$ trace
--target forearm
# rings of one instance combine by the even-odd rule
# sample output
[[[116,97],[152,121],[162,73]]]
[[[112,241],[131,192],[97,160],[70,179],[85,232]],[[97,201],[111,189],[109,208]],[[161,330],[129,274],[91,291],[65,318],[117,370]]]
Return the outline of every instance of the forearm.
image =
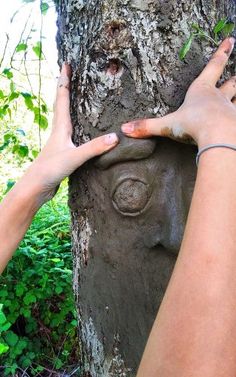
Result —
[[[236,371],[236,153],[230,150],[216,149],[205,153],[201,156],[198,174],[189,216],[179,257],[164,299],[154,326],[139,370],[138,377],[146,376],[151,377],[183,377],[187,376],[206,377],[235,377]]]
[[[2,272],[22,239],[31,223],[34,216],[42,203],[40,196],[40,189],[35,178],[26,173],[26,174],[13,188],[4,199],[0,205],[0,238],[1,242],[0,247],[0,273]]]

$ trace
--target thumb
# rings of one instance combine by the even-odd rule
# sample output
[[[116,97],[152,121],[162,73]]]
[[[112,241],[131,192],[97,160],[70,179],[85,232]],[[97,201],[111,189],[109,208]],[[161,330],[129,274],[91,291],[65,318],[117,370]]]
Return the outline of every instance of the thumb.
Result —
[[[167,137],[176,138],[180,137],[180,135],[175,135],[175,133],[180,127],[178,123],[177,116],[177,112],[175,112],[160,118],[142,119],[135,120],[124,124],[121,127],[122,131],[125,135],[129,137],[140,138],[147,138],[153,136],[163,136]]]
[[[107,152],[113,148],[119,143],[119,139],[116,133],[111,133],[106,135],[105,135],[95,138],[92,140],[78,147],[71,150],[71,162],[74,166],[74,170],[75,169],[90,159],[94,157],[102,154],[106,152]]]

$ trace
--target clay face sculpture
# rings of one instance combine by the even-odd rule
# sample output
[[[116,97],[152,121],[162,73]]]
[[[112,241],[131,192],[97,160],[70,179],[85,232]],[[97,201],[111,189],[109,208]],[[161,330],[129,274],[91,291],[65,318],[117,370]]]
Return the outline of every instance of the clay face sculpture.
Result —
[[[94,333],[99,341],[104,340],[103,348],[106,355],[113,348],[126,350],[125,361],[129,367],[135,369],[139,362],[148,335],[167,284],[179,250],[194,185],[196,172],[195,163],[196,147],[179,143],[163,138],[138,140],[121,137],[121,143],[116,149],[90,163],[88,169],[87,183],[90,197],[86,212],[89,227],[86,231],[90,233],[88,252],[84,252],[84,261],[86,268],[81,271],[80,280],[82,288],[80,292],[80,301],[83,318],[87,318],[87,326],[84,330],[84,336],[89,339],[89,334]],[[90,321],[91,313],[95,313],[92,323]],[[85,203],[81,202],[81,210],[85,207]]]

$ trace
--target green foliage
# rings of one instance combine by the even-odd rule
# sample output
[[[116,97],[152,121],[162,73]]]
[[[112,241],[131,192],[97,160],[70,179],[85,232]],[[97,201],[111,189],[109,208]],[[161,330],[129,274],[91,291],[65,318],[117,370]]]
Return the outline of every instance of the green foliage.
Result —
[[[37,57],[41,60],[42,58],[42,42],[40,41],[38,41],[35,46],[32,47],[32,49]]]
[[[60,192],[54,203],[45,205],[40,211],[17,251],[14,257],[0,279],[0,350],[1,360],[0,365],[5,366],[3,376],[14,376],[19,368],[23,369],[27,368],[27,373],[33,376],[46,368],[51,371],[68,370],[68,365],[75,366],[78,359],[77,323],[72,290],[72,264],[70,248],[69,215],[65,201],[66,193]]]
[[[190,36],[184,44],[179,53],[179,59],[184,60],[188,52],[190,51],[192,43],[194,40],[196,38],[208,40],[214,45],[218,46],[220,38],[224,38],[231,35],[235,28],[235,24],[232,22],[227,18],[221,18],[217,23],[213,29],[213,37],[210,35],[205,31],[197,24],[192,24],[191,27],[191,32]]]
[[[42,39],[43,40],[42,29],[39,34],[40,40],[33,40],[33,35],[35,31],[32,26],[28,31],[28,20],[20,34],[20,38],[10,57],[8,53],[8,40],[3,51],[3,55],[0,59],[0,119],[1,123],[0,138],[0,151],[1,155],[12,154],[17,158],[20,164],[24,160],[33,160],[41,148],[41,131],[48,129],[48,122],[49,112],[41,93],[42,88],[41,65],[44,58]],[[27,135],[19,135],[17,130],[22,127],[16,124],[16,114],[22,113],[22,117],[26,117],[30,122],[30,113],[31,115],[31,122],[35,125],[38,145],[33,145],[33,140]],[[48,1],[23,0],[24,3],[35,3],[35,7],[40,7],[41,17],[45,15],[49,8],[54,5]],[[32,79],[29,75],[29,67],[28,63],[32,59],[36,65],[38,63],[37,69],[38,79],[38,84],[36,89],[36,83],[32,84]]]
[[[49,8],[49,7],[48,3],[44,2],[41,2],[40,6],[41,12],[44,16],[47,12]]]
[[[194,34],[192,33],[181,49],[179,53],[179,56],[181,60],[183,60],[189,51],[191,47],[193,39],[194,39]]]

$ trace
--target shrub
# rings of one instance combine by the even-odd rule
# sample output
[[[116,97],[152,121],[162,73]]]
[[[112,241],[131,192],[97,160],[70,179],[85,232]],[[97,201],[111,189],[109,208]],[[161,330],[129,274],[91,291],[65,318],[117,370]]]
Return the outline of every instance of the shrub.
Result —
[[[77,338],[77,327],[72,286],[72,266],[69,225],[69,215],[65,200],[65,193],[60,192],[54,201],[45,205],[36,216],[33,223],[13,258],[0,278],[0,363],[4,376],[15,375],[16,371],[26,370],[29,376],[39,375],[58,375],[58,370],[67,370],[76,364],[77,354],[79,348]]]

